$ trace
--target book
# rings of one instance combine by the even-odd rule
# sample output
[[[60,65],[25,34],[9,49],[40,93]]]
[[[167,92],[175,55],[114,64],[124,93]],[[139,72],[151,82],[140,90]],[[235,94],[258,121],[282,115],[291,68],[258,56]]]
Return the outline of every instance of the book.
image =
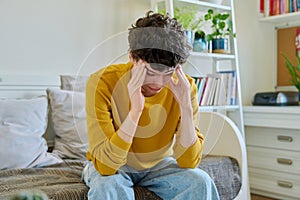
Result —
[[[260,17],[264,17],[265,15],[265,9],[264,11],[265,4],[265,0],[260,0],[260,6],[259,15]]]
[[[264,3],[264,9],[265,17],[271,16],[270,15],[270,0],[265,0]]]
[[[280,1],[282,0],[274,0],[273,14],[271,15],[280,15],[281,11],[280,6]]]
[[[298,11],[297,0],[293,0],[293,7],[292,5],[293,9],[293,12],[297,12]]]
[[[285,13],[289,13],[289,0],[281,0],[284,2],[285,12]]]
[[[293,3],[294,5],[293,0],[289,0],[289,12],[294,12],[293,5]]]
[[[199,106],[203,95],[203,93],[206,83],[206,77],[201,77],[201,78],[198,90],[198,98]]]
[[[224,72],[222,73],[226,73],[227,84],[226,93],[226,105],[230,105],[231,99],[230,100],[231,96],[232,82],[232,74],[228,72]]]
[[[213,77],[212,80],[211,89],[208,97],[207,104],[208,106],[212,106],[213,104],[213,102],[215,94],[216,89],[217,77]]]
[[[237,87],[237,76],[236,71],[232,71],[232,83],[231,94],[230,101],[230,105],[236,105],[236,95],[237,91],[236,93]]]
[[[289,12],[289,5],[288,7],[289,3],[289,0],[280,0],[280,14],[285,14]]]
[[[198,77],[191,77],[194,79],[195,83],[195,85],[197,86],[197,90],[199,88],[200,78]]]
[[[223,74],[225,75],[221,75],[222,83],[224,86],[224,88],[222,92],[221,90],[221,95],[225,96],[226,102],[224,99],[226,105],[236,105],[236,101],[237,91],[236,93],[237,87],[237,75],[235,70],[229,70],[227,71],[221,71],[217,73]],[[226,88],[225,86],[226,83]],[[224,91],[226,92],[223,92]]]
[[[220,73],[220,77],[219,92],[218,96],[217,105],[226,105],[226,98],[228,83],[227,78],[227,74],[223,73]]]
[[[228,70],[226,71],[222,71],[212,74],[208,74],[205,76],[195,78],[195,82],[197,82],[198,88],[198,98],[199,106],[205,106],[228,105],[236,105],[237,89],[237,75],[235,70]]]
[[[219,76],[216,80],[216,87],[214,97],[212,104],[213,105],[215,106],[220,105],[218,103],[220,91],[220,88],[221,80]]]
[[[208,102],[209,94],[210,94],[213,80],[213,76],[209,75],[207,75],[207,78],[205,86],[203,93],[203,95],[201,99],[200,105],[203,106],[207,106]]]

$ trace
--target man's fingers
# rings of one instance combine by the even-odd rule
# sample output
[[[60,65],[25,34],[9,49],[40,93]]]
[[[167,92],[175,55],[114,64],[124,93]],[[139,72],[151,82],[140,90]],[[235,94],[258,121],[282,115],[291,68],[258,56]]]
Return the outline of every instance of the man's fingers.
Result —
[[[182,70],[181,66],[179,64],[178,67],[176,69],[176,73],[178,77],[179,80],[185,82],[183,83],[189,84],[189,83],[183,71]]]
[[[174,91],[174,90],[176,86],[176,84],[173,78],[172,77],[170,82],[169,80],[168,86],[169,84],[169,88],[172,90],[170,91]]]
[[[138,86],[142,86],[143,83],[145,78],[146,72],[146,70],[144,66],[140,65],[138,66],[134,66],[132,75],[131,80],[132,78],[132,85]]]
[[[131,83],[134,85],[138,85],[139,81],[139,80],[143,74],[143,72],[145,68],[142,64],[141,65],[139,61],[136,65],[134,65],[131,71],[132,71],[131,78]]]

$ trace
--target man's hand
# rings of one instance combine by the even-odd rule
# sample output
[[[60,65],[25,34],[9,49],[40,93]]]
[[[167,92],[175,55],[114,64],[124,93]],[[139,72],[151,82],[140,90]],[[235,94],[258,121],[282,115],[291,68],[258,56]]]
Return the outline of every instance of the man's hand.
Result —
[[[142,60],[138,60],[140,61],[136,62],[131,70],[131,77],[129,82],[127,86],[131,104],[131,111],[135,113],[135,112],[139,113],[143,112],[145,99],[141,91],[141,88],[144,82],[144,81],[146,74],[146,70],[144,62]]]
[[[131,106],[130,110],[126,118],[121,125],[119,130],[118,131],[118,135],[125,141],[129,143],[133,141],[132,140],[135,134],[138,125],[139,119],[141,115],[144,108],[145,99],[141,91],[141,88],[143,84],[146,74],[146,70],[144,62],[141,60],[139,61],[134,63],[134,65],[132,69],[131,70],[131,75],[130,80],[127,86],[130,100]]]
[[[171,80],[169,84],[172,91],[180,107],[181,117],[181,122],[180,135],[179,140],[181,145],[185,148],[187,148],[193,145],[197,140],[195,129],[194,127],[195,127],[193,120],[193,110],[191,100],[190,88],[190,84],[181,68],[180,64],[176,69],[176,74],[178,78],[178,82],[176,84],[173,79]]]
[[[175,97],[175,98],[179,104],[181,109],[184,108],[191,108],[190,86],[190,84],[185,75],[180,65],[178,65],[175,71],[178,78],[178,82],[176,84],[173,78],[172,79],[169,83],[170,88],[173,93]]]

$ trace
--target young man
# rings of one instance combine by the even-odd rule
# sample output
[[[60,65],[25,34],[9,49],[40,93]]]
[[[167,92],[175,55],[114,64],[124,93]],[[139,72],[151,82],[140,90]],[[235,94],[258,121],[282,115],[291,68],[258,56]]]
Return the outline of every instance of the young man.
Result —
[[[83,173],[84,180],[89,188],[88,199],[134,199],[133,185],[143,186],[154,192],[163,199],[199,199],[212,200],[219,199],[217,190],[211,178],[203,171],[197,167],[200,162],[203,145],[203,136],[197,127],[197,119],[198,107],[196,86],[191,78],[183,73],[181,66],[188,58],[191,46],[184,34],[184,30],[177,20],[152,12],[148,12],[145,17],[138,19],[129,31],[128,37],[130,50],[129,54],[130,62],[126,64],[111,65],[92,74],[87,84],[86,99],[86,106],[89,146],[87,154],[88,161]]]

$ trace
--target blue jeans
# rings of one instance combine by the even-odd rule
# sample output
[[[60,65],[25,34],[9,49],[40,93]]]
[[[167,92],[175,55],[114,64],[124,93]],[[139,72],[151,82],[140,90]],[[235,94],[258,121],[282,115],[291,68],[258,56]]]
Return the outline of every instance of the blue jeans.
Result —
[[[134,193],[133,186],[135,185],[142,186],[153,192],[164,200],[219,200],[218,192],[214,183],[208,174],[199,168],[191,169],[187,169],[179,168],[175,159],[168,157],[152,168],[145,170],[138,171],[126,165],[120,168],[116,174],[108,176],[102,176],[94,167],[93,163],[88,161],[83,171],[83,179],[89,188],[88,199],[93,200],[134,200]]]

